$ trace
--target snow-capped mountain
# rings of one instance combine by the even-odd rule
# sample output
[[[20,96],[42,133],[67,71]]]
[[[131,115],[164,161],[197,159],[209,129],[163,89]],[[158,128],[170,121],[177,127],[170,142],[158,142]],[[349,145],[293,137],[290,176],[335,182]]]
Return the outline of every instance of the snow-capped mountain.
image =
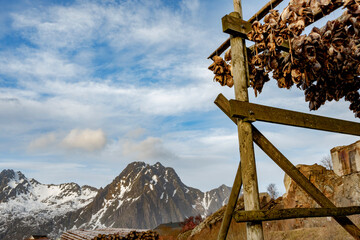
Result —
[[[197,189],[189,187],[182,183],[174,169],[165,167],[159,163],[149,165],[142,162],[132,162],[107,186],[98,190],[88,186],[81,187],[74,183],[56,185],[50,184],[42,184],[33,179],[27,179],[22,173],[11,170],[5,170],[0,173],[0,239],[20,239],[31,234],[46,233],[52,236],[57,236],[66,229],[79,228],[93,229],[106,227],[127,228],[152,228],[162,223],[182,221],[186,217],[200,214],[206,216],[217,210],[227,202],[231,189],[224,185],[204,193]]]
[[[107,185],[104,189],[100,189],[98,194],[91,203],[81,210],[78,217],[74,221],[76,228],[124,227],[133,228],[152,228],[162,223],[182,221],[186,216],[194,216],[200,214],[205,216],[217,210],[226,203],[230,192],[230,188],[223,185],[218,188],[205,193],[197,189],[189,187],[182,183],[174,169],[165,167],[159,163],[153,165],[149,165],[142,162],[135,162],[128,165],[119,176],[115,178],[111,184]]]
[[[52,231],[52,224],[48,224],[53,222],[55,218],[62,216],[71,211],[75,211],[89,204],[96,195],[98,191],[97,189],[89,186],[80,186],[74,183],[67,183],[58,185],[50,184],[42,184],[34,179],[27,179],[20,171],[16,172],[12,170],[3,170],[0,174],[0,239],[22,239],[24,233],[27,229],[30,233],[36,233],[42,231]]]

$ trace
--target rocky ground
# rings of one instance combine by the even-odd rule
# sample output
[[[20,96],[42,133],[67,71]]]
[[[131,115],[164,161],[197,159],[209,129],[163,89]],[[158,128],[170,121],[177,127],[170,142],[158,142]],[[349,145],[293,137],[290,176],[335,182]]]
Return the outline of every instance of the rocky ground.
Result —
[[[279,239],[310,239],[314,240],[321,239],[335,240],[340,239],[353,239],[345,230],[330,217],[323,218],[306,218],[263,222],[264,235],[266,240]],[[349,206],[360,206],[360,173],[355,173],[341,177],[337,176],[332,170],[328,170],[321,166],[315,164],[313,165],[298,165],[297,168],[314,184],[331,200],[338,206],[344,207]],[[265,210],[270,209],[299,208],[320,207],[316,203],[287,176],[285,176],[284,181],[286,192],[283,196],[275,200],[270,198],[267,194],[260,194],[261,208]],[[179,235],[176,239],[183,240],[199,240],[204,239],[211,240],[215,240],[221,224],[223,214],[225,210],[224,206],[191,231]],[[232,220],[227,240],[246,239],[246,227],[245,223],[237,223]],[[360,225],[360,215],[354,215],[350,217],[356,225]],[[239,198],[236,210],[244,210],[243,199]]]

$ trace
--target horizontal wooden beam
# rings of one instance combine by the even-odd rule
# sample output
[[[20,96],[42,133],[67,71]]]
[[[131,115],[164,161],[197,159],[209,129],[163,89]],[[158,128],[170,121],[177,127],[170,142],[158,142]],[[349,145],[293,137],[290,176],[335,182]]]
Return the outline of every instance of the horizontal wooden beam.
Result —
[[[250,211],[236,211],[234,214],[234,218],[236,222],[243,222],[264,221],[280,220],[287,219],[299,218],[322,217],[329,217],[346,216],[351,215],[360,214],[360,206],[354,206],[352,207],[325,208],[301,208],[279,209],[266,210]]]
[[[212,59],[212,57],[214,57],[216,55],[220,56],[222,53],[226,51],[226,49],[230,47],[230,38],[229,38],[219,46],[214,52],[209,55],[208,59]]]
[[[248,21],[252,23],[253,22],[257,20],[259,21],[269,13],[269,11],[273,9],[279,5],[283,0],[272,0],[268,2],[262,7],[262,8],[251,17]]]
[[[266,106],[250,103],[233,100],[230,100],[230,116],[238,118],[248,118],[249,120],[256,121],[254,120],[286,125],[306,128],[340,133],[358,136],[360,136],[360,123],[342,120],[326,117],[309,114]]]
[[[256,20],[260,21],[271,9],[273,9],[280,4],[283,0],[272,0],[267,3],[256,13],[247,21],[251,23],[252,23]],[[229,38],[219,46],[208,58],[209,59],[216,55],[220,56],[222,53],[226,51],[226,49],[230,47],[230,38]]]

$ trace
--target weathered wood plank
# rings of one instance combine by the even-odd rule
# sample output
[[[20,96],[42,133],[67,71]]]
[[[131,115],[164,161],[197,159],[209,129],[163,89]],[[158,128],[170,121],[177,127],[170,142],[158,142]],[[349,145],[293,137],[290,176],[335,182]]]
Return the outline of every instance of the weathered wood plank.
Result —
[[[360,206],[354,206],[352,207],[325,208],[301,208],[279,209],[268,210],[248,211],[236,211],[234,214],[234,219],[238,222],[261,221],[267,221],[288,219],[299,218],[322,217],[326,217],[330,216],[334,217],[351,215],[360,214]]]
[[[219,46],[214,52],[209,55],[208,59],[212,59],[215,55],[221,56],[220,55],[227,50],[230,46],[230,38],[229,38]]]
[[[322,207],[331,208],[337,207],[319,190],[287,159],[282,153],[253,126],[253,138],[256,144],[287,174],[306,192]],[[356,239],[360,239],[360,230],[353,224],[349,218],[345,217],[334,217],[335,220],[347,231]],[[229,101],[220,93],[214,103],[228,116],[236,123],[236,119],[232,117],[229,110],[231,109]]]
[[[236,175],[231,192],[229,198],[221,225],[218,235],[218,240],[225,240],[227,236],[230,225],[239,195],[241,188],[242,184],[241,167],[241,163],[239,163],[238,169]]]
[[[306,192],[322,207],[331,208],[335,208],[336,206],[317,188],[283,155],[280,151],[253,126],[253,137],[254,141],[274,162],[284,171]],[[360,229],[348,218],[339,216],[334,218],[340,225],[356,239],[360,239]]]
[[[245,38],[247,39],[247,38],[246,34],[252,30],[252,24],[237,17],[234,17],[230,15],[225,15],[222,19],[222,24],[223,32],[230,34],[234,36]]]
[[[242,183],[244,187],[244,205],[246,210],[260,210],[260,206],[258,186],[254,150],[251,123],[240,120],[237,121],[238,130],[239,150],[240,150],[241,168]],[[230,38],[232,63],[232,70],[234,82],[235,99],[242,101],[249,101],[248,92],[248,86],[249,78],[247,69],[248,65],[246,54],[246,47],[244,38],[236,36],[231,36]],[[247,231],[247,239],[258,240],[264,240],[262,225],[261,222],[248,222],[246,227]],[[229,15],[242,20],[242,11],[241,0],[233,0],[234,6],[234,12]]]
[[[222,22],[223,32],[230,34],[234,36],[241,37],[247,39],[247,33],[251,31],[252,29],[252,25],[250,22],[242,20],[242,19],[230,15],[226,15],[222,18]],[[282,45],[278,47],[282,50],[287,51],[289,50],[289,46],[288,41],[284,41]]]
[[[230,113],[232,117],[243,118],[247,118],[254,121],[261,121],[280,124],[313,129],[346,134],[360,136],[360,123],[342,120],[326,117],[309,114],[266,106],[245,102],[233,100],[230,100]]]
[[[231,116],[230,114],[231,110],[229,101],[228,100],[224,95],[220,93],[217,97],[214,102],[236,125],[237,123],[237,118]]]

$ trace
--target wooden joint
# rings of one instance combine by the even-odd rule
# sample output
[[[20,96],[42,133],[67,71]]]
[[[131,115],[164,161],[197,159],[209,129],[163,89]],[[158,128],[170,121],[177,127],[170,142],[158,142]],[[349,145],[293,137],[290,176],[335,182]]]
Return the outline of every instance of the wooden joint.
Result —
[[[243,20],[239,17],[235,17],[232,13],[231,15],[225,15],[222,19],[223,32],[230,34],[237,37],[241,37],[247,39],[247,33],[251,31],[252,27],[251,29],[252,24],[248,22]]]

